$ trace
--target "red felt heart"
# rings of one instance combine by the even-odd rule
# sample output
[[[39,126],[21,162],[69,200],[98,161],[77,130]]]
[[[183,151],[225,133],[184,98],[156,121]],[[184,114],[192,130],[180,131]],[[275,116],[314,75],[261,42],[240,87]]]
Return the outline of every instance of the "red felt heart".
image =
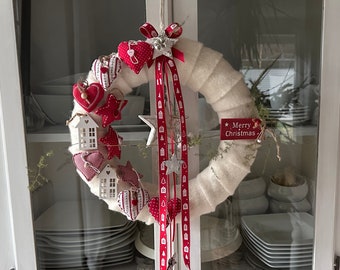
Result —
[[[135,220],[140,212],[143,208],[148,202],[150,197],[147,191],[141,188],[137,188],[139,189],[134,189],[124,190],[119,193],[118,198],[118,204],[121,209],[128,219],[133,220]]]
[[[129,41],[127,42],[121,42],[118,46],[118,54],[121,60],[129,66],[131,70],[133,70],[137,75],[143,67],[145,63],[151,59],[153,55],[153,48],[149,43],[142,41]]]
[[[104,95],[104,90],[102,86],[98,83],[93,83],[88,86],[86,86],[83,84],[78,84],[78,83],[73,85],[73,96],[77,102],[85,111],[90,112],[94,110],[98,104],[102,99]]]
[[[167,202],[167,207],[168,211],[167,216],[167,227],[171,221],[181,212],[181,200],[178,198],[173,198]],[[158,223],[159,221],[159,197],[154,197],[150,199],[148,203],[149,211]]]
[[[110,54],[112,55],[102,57],[97,59],[93,61],[92,66],[92,70],[95,76],[105,90],[107,90],[111,85],[114,80],[117,76],[121,68],[121,63],[119,59],[117,54]]]
[[[104,160],[103,156],[99,151],[95,151],[93,152],[83,152],[73,155],[73,161],[77,169],[77,171],[82,178],[83,179],[89,181],[96,175],[100,172],[100,168]]]

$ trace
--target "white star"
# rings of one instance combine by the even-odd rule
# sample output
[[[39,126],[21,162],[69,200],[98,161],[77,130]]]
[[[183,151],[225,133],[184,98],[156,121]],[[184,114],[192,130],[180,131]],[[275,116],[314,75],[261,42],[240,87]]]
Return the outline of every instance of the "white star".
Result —
[[[164,55],[170,58],[173,58],[172,53],[172,49],[173,45],[177,42],[178,39],[169,38],[163,33],[164,34],[160,34],[158,37],[154,37],[146,40],[149,44],[153,45],[154,49],[155,47],[153,58],[156,58],[161,55]]]
[[[149,147],[154,140],[156,136],[156,118],[155,116],[145,115],[138,115],[139,118],[146,124],[150,127],[150,132],[147,141],[146,146]]]
[[[176,155],[174,154],[173,154],[170,159],[171,160],[164,161],[164,163],[167,168],[166,174],[168,175],[174,172],[174,173],[178,174],[180,173],[181,165],[185,162],[181,160],[178,160]]]

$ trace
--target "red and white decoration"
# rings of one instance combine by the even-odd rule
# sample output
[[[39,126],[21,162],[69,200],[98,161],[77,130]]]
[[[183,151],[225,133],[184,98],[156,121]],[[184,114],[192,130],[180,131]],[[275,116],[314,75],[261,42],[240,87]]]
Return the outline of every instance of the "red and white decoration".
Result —
[[[108,56],[101,56],[97,59],[94,60],[92,66],[92,71],[97,79],[104,89],[105,90],[107,90],[111,85],[118,75],[121,68],[121,63],[116,53],[113,53]]]
[[[190,269],[190,218],[214,211],[216,206],[233,193],[241,181],[249,172],[257,151],[258,146],[255,139],[244,138],[237,140],[220,141],[217,155],[202,172],[189,180],[189,173],[188,144],[186,119],[191,116],[185,115],[185,103],[182,93],[183,86],[203,95],[220,119],[249,119],[239,123],[246,124],[250,121],[256,122],[257,112],[253,100],[241,74],[233,69],[223,58],[221,54],[195,41],[181,38],[182,27],[175,22],[159,33],[151,24],[147,23],[139,28],[146,40],[124,41],[119,44],[117,52],[97,59],[93,63],[86,81],[76,83],[73,88],[73,95],[76,102],[72,114],[72,119],[77,115],[87,115],[96,123],[97,149],[83,149],[79,140],[78,127],[69,124],[72,145],[68,149],[73,155],[73,159],[78,172],[93,193],[105,201],[110,209],[125,214],[128,219],[143,221],[148,224],[158,222],[160,227],[159,252],[160,261],[159,270],[165,270],[174,263],[175,258],[171,248],[176,223],[182,223],[182,255],[184,264]],[[151,127],[151,132],[148,141],[148,146],[157,145],[158,180],[157,186],[149,181],[142,181],[142,175],[134,169],[130,161],[123,165],[119,163],[123,138],[117,133],[111,125],[114,121],[121,119],[121,112],[126,104],[123,96],[129,94],[133,88],[155,80],[155,100],[156,116],[142,116],[143,121]],[[114,189],[103,191],[105,179],[114,179]],[[170,234],[166,228],[170,226]]]
[[[117,194],[118,188],[117,189],[118,184],[118,180],[115,169],[111,166],[108,163],[103,170],[99,173],[98,178],[100,179],[99,194],[99,198],[103,199],[107,199],[111,198],[115,199],[117,198]]]
[[[98,126],[96,122],[88,115],[86,114],[87,115],[83,115],[79,116],[79,121],[75,126],[75,128],[78,128],[78,139],[79,149],[82,150],[90,150],[97,149],[98,146],[97,141],[97,130]]]

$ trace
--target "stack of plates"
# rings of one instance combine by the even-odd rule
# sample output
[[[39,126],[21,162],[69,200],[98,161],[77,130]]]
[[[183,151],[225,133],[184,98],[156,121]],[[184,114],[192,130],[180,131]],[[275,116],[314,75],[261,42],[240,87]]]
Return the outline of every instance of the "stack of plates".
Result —
[[[123,215],[108,210],[106,206],[98,200],[90,200],[79,202],[72,201],[58,202],[49,208],[40,216],[34,221],[39,268],[41,269],[75,269],[79,270],[86,269],[96,269],[128,263],[134,260],[134,247],[133,243],[136,237],[137,223],[129,222]]]
[[[278,120],[282,122],[292,126],[302,124],[308,120],[309,119],[308,106],[304,106],[300,105],[302,106],[293,106],[277,109],[268,108],[269,112],[268,116],[267,121],[274,121]]]
[[[243,239],[245,244],[248,249],[257,260],[261,262],[260,264],[264,265],[268,268],[261,267],[264,269],[287,269],[298,268],[298,269],[312,265],[313,253],[313,235],[314,233],[313,218],[309,213],[281,213],[277,214],[272,214],[245,216],[241,217],[241,224]]]

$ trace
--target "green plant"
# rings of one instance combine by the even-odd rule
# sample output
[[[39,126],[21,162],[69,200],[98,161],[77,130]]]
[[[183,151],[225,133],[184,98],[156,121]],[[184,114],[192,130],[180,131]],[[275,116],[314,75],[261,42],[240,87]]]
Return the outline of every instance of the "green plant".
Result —
[[[43,170],[48,166],[47,159],[52,156],[54,155],[53,150],[51,150],[42,155],[41,155],[35,169],[29,168],[28,169],[29,185],[28,187],[31,192],[33,192],[40,188],[45,184],[49,182],[48,178],[47,177],[43,175]]]
[[[269,117],[269,112],[268,108],[270,107],[269,96],[268,90],[266,91],[262,91],[258,88],[260,84],[267,75],[270,70],[274,65],[276,62],[280,57],[280,55],[273,60],[271,64],[264,69],[255,81],[249,80],[250,85],[249,89],[253,98],[260,117],[261,119],[265,119]]]

